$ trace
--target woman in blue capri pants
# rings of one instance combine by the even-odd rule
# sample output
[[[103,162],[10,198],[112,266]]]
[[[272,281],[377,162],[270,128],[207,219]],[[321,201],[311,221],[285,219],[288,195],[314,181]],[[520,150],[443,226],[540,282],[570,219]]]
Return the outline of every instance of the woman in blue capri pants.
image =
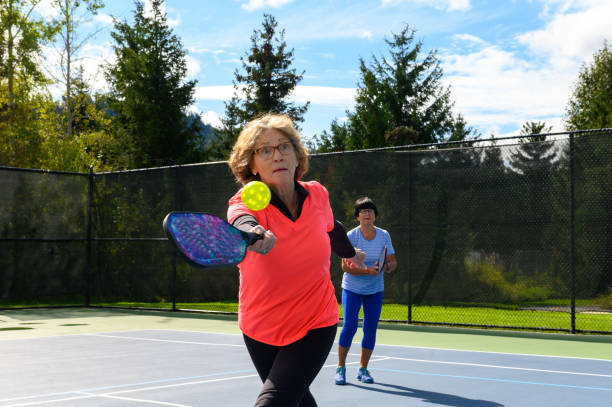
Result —
[[[367,197],[363,197],[356,200],[354,207],[354,215],[359,222],[359,226],[348,232],[349,239],[355,248],[361,249],[366,253],[365,268],[359,268],[346,261],[342,260],[343,279],[342,284],[342,302],[344,322],[339,338],[338,355],[338,365],[334,380],[335,384],[342,385],[346,383],[346,359],[354,336],[358,328],[358,319],[359,311],[363,306],[363,338],[361,344],[361,353],[360,364],[356,378],[363,383],[373,383],[374,381],[367,368],[375,345],[376,333],[381,312],[384,285],[383,274],[378,272],[378,258],[386,245],[387,251],[386,261],[383,271],[388,272],[395,270],[397,266],[397,262],[389,233],[385,230],[377,227],[373,224],[379,212],[373,201]]]

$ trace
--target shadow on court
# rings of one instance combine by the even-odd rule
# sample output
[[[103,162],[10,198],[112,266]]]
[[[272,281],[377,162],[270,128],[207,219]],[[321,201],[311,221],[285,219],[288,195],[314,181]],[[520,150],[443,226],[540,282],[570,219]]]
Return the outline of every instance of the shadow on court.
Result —
[[[372,385],[362,385],[350,383],[346,383],[347,386],[351,386],[366,390],[388,394],[397,396],[401,396],[419,399],[425,402],[435,405],[458,407],[503,407],[503,405],[496,402],[484,400],[476,400],[449,394],[420,390],[398,385],[377,382]],[[379,385],[385,387],[380,389]]]

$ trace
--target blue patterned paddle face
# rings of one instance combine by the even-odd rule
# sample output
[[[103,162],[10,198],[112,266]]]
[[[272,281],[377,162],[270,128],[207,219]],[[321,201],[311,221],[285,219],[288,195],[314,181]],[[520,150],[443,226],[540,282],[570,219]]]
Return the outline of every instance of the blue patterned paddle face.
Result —
[[[232,266],[241,262],[246,254],[247,246],[259,238],[259,235],[243,232],[235,228],[221,218],[210,214],[190,212],[170,212],[164,220],[163,226],[166,233],[178,250],[189,263],[199,268]]]

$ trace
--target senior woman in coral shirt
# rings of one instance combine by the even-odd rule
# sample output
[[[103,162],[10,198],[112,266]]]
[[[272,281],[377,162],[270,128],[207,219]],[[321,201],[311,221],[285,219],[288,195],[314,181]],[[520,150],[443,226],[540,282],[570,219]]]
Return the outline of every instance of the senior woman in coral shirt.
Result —
[[[353,248],[342,225],[334,219],[326,189],[316,181],[302,182],[301,178],[308,171],[308,154],[291,119],[287,115],[266,114],[248,123],[236,141],[229,162],[230,167],[237,180],[243,185],[253,180],[263,181],[270,189],[272,194],[271,203],[261,211],[250,210],[242,203],[239,190],[229,201],[228,221],[239,229],[263,234],[263,238],[249,247],[248,253],[240,265],[239,324],[249,353],[263,384],[254,406],[317,406],[309,387],[325,362],[335,338],[338,319],[338,307],[329,271],[331,249],[355,268],[364,268],[365,253]]]

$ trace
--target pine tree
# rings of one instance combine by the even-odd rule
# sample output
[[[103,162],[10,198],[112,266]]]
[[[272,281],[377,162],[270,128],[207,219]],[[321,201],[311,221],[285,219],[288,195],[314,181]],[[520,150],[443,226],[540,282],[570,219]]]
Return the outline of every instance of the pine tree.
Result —
[[[125,133],[132,139],[135,146],[135,162],[136,166],[167,165],[185,162],[189,159],[194,140],[200,128],[199,123],[187,120],[186,110],[194,101],[193,97],[196,81],[185,81],[187,69],[184,50],[179,39],[168,26],[166,16],[162,11],[163,0],[151,0],[151,15],[145,15],[143,3],[137,0],[133,23],[115,21],[114,30],[111,34],[115,42],[114,49],[117,63],[107,67],[106,76],[111,88],[109,103],[111,109],[117,114],[116,123],[116,131]]]
[[[509,164],[514,173],[515,180],[514,184],[517,200],[515,206],[521,218],[526,225],[534,229],[520,237],[524,248],[537,249],[543,247],[543,232],[550,222],[552,211],[550,203],[552,191],[552,180],[556,170],[559,152],[555,148],[554,141],[547,141],[547,134],[541,133],[550,131],[551,127],[542,122],[529,122],[522,125],[521,133],[525,138],[521,139],[518,146],[510,156]]]
[[[424,143],[432,143],[448,140],[460,140],[476,135],[461,116],[454,117],[452,110],[453,106],[449,88],[442,85],[441,80],[443,73],[436,52],[423,53],[423,42],[415,40],[415,30],[407,26],[398,34],[393,34],[391,40],[386,40],[389,50],[389,57],[378,58],[374,55],[369,66],[363,59],[359,60],[361,76],[358,86],[354,112],[347,112],[348,120],[345,128],[337,126],[331,128],[331,134],[325,132],[317,141],[325,149],[339,150],[344,148],[355,149]],[[344,140],[344,145],[335,145],[335,140]],[[348,141],[343,136],[345,131],[348,135]],[[335,134],[339,129],[342,134]]]
[[[231,148],[239,133],[246,123],[257,115],[268,112],[288,114],[297,124],[303,121],[303,117],[309,107],[309,101],[305,105],[299,106],[287,100],[301,79],[304,73],[298,74],[291,67],[294,60],[294,49],[288,50],[284,40],[285,30],[277,30],[278,23],[272,15],[264,14],[264,19],[261,30],[254,30],[251,40],[250,54],[241,58],[243,72],[235,71],[234,90],[234,95],[230,102],[226,103],[226,110],[225,117],[222,121],[224,126],[217,142],[214,147],[214,154],[220,157],[227,157]]]

